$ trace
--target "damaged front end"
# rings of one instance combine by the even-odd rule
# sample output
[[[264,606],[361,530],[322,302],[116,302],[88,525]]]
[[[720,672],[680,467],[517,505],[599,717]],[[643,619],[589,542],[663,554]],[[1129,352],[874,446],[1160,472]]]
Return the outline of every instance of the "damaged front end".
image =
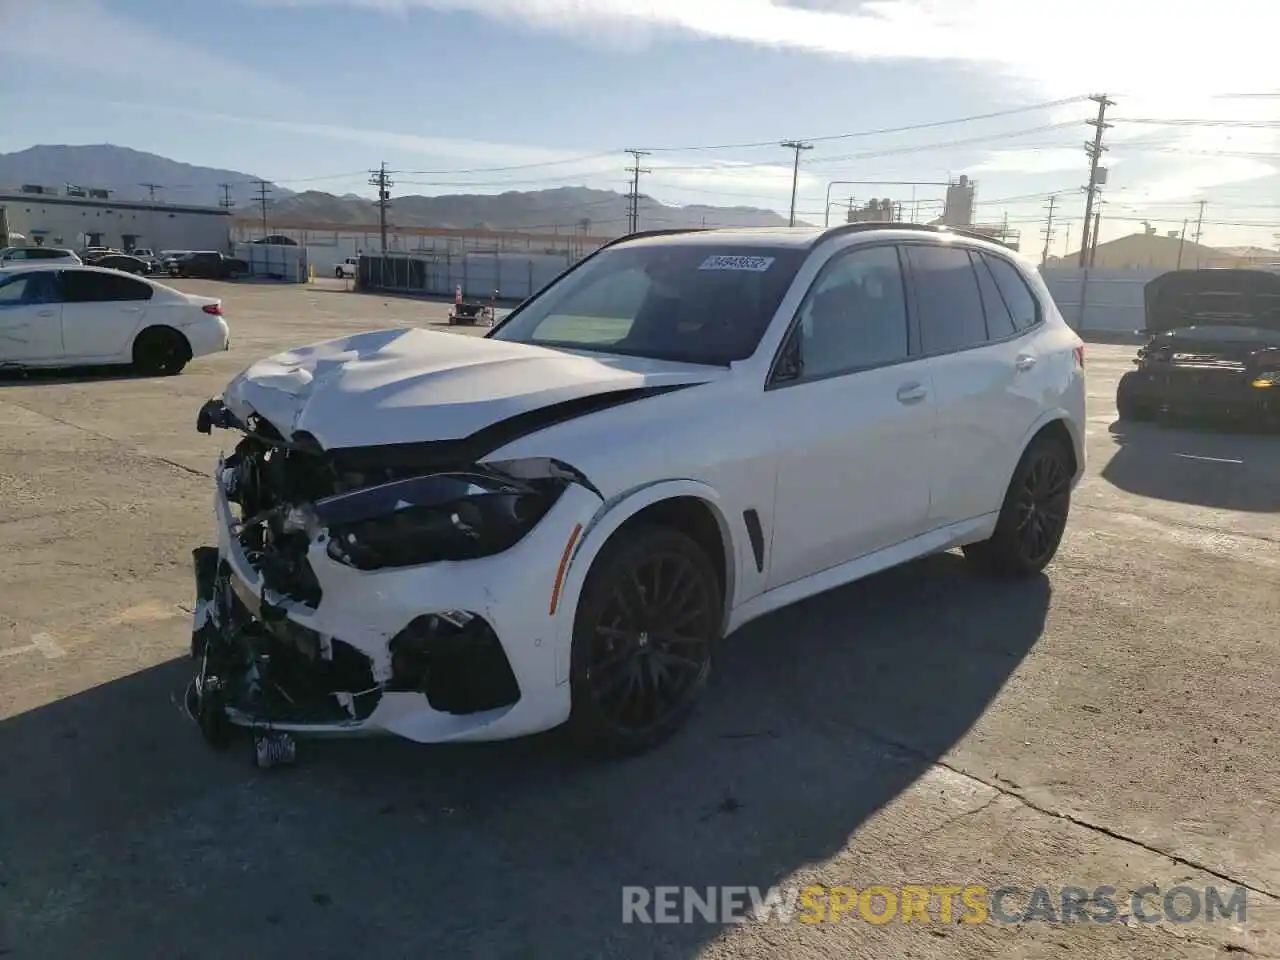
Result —
[[[191,649],[198,668],[188,696],[188,709],[212,744],[226,745],[235,726],[278,732],[341,733],[363,730],[388,697],[409,696],[433,713],[465,718],[510,708],[521,699],[520,683],[480,597],[490,589],[462,593],[456,608],[426,595],[412,616],[397,612],[415,605],[416,581],[407,576],[429,564],[439,568],[499,556],[522,542],[572,487],[598,492],[574,468],[551,459],[480,463],[476,446],[460,441],[328,451],[304,435],[287,438],[254,413],[241,420],[218,399],[202,408],[197,429],[208,434],[214,427],[243,433],[233,452],[219,463],[216,479],[221,546],[193,552],[198,594]],[[396,581],[383,589],[371,579],[385,572]],[[404,705],[385,713],[403,719]]]

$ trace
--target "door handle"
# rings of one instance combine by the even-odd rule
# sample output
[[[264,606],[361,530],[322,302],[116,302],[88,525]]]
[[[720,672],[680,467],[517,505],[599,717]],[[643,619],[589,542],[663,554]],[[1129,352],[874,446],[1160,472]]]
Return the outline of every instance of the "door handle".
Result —
[[[1026,354],[1022,354],[1017,357],[1015,361],[1015,367],[1017,371],[1024,372],[1030,370],[1035,366],[1037,361],[1036,357]]]
[[[908,383],[900,387],[897,392],[897,398],[900,403],[907,404],[912,404],[923,400],[927,395],[927,391],[925,387],[918,383]]]
[[[51,310],[41,310],[37,312],[37,316],[43,318],[52,317],[55,315],[55,311]]]

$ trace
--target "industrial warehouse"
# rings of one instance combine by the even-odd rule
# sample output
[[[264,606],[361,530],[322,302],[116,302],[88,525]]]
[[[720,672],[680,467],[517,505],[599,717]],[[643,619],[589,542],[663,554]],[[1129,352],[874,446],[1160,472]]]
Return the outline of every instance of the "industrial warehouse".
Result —
[[[159,250],[229,250],[232,216],[227,208],[112,199],[110,190],[67,185],[62,187],[29,184],[13,189],[0,188],[0,236],[19,243],[76,249],[103,246],[128,251],[139,248]]]

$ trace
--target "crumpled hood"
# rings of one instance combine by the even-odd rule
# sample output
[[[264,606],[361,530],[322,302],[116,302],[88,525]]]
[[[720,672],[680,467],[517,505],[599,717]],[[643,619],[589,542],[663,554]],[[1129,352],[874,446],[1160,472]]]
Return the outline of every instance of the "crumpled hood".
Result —
[[[326,449],[460,439],[508,418],[556,404],[605,393],[703,383],[718,376],[718,369],[695,365],[608,355],[585,355],[478,337],[410,328],[367,332],[284,352],[255,363],[228,384],[222,401],[240,420],[255,412],[288,438],[300,431],[311,435]]]

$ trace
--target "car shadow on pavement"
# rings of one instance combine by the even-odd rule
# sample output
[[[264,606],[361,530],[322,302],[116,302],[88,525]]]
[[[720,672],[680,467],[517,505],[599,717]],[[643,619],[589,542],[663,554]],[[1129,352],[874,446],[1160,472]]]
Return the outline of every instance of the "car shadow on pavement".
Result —
[[[40,386],[134,379],[142,379],[144,375],[137,372],[129,365],[108,365],[103,366],[26,370],[24,371],[0,368],[0,388],[28,386]]]
[[[44,956],[303,957],[695,957],[724,930],[713,923],[623,924],[623,886],[771,886],[848,848],[860,827],[918,780],[971,729],[1041,635],[1050,599],[1049,580],[1002,582],[978,578],[957,555],[945,553],[818,597],[749,625],[725,643],[705,704],[686,730],[660,749],[629,761],[593,763],[576,758],[559,733],[499,744],[429,748],[395,740],[300,742],[298,765],[262,773],[252,768],[248,743],[220,755],[207,748],[177,706],[190,666],[177,660],[0,722],[0,752],[10,773],[0,794],[0,947]],[[941,825],[906,821],[915,833]]]
[[[1100,472],[1103,479],[1129,494],[1172,502],[1252,513],[1280,513],[1280,436],[1248,431],[1240,427],[1192,428],[1157,422],[1115,422],[1108,427],[1117,449]]]

